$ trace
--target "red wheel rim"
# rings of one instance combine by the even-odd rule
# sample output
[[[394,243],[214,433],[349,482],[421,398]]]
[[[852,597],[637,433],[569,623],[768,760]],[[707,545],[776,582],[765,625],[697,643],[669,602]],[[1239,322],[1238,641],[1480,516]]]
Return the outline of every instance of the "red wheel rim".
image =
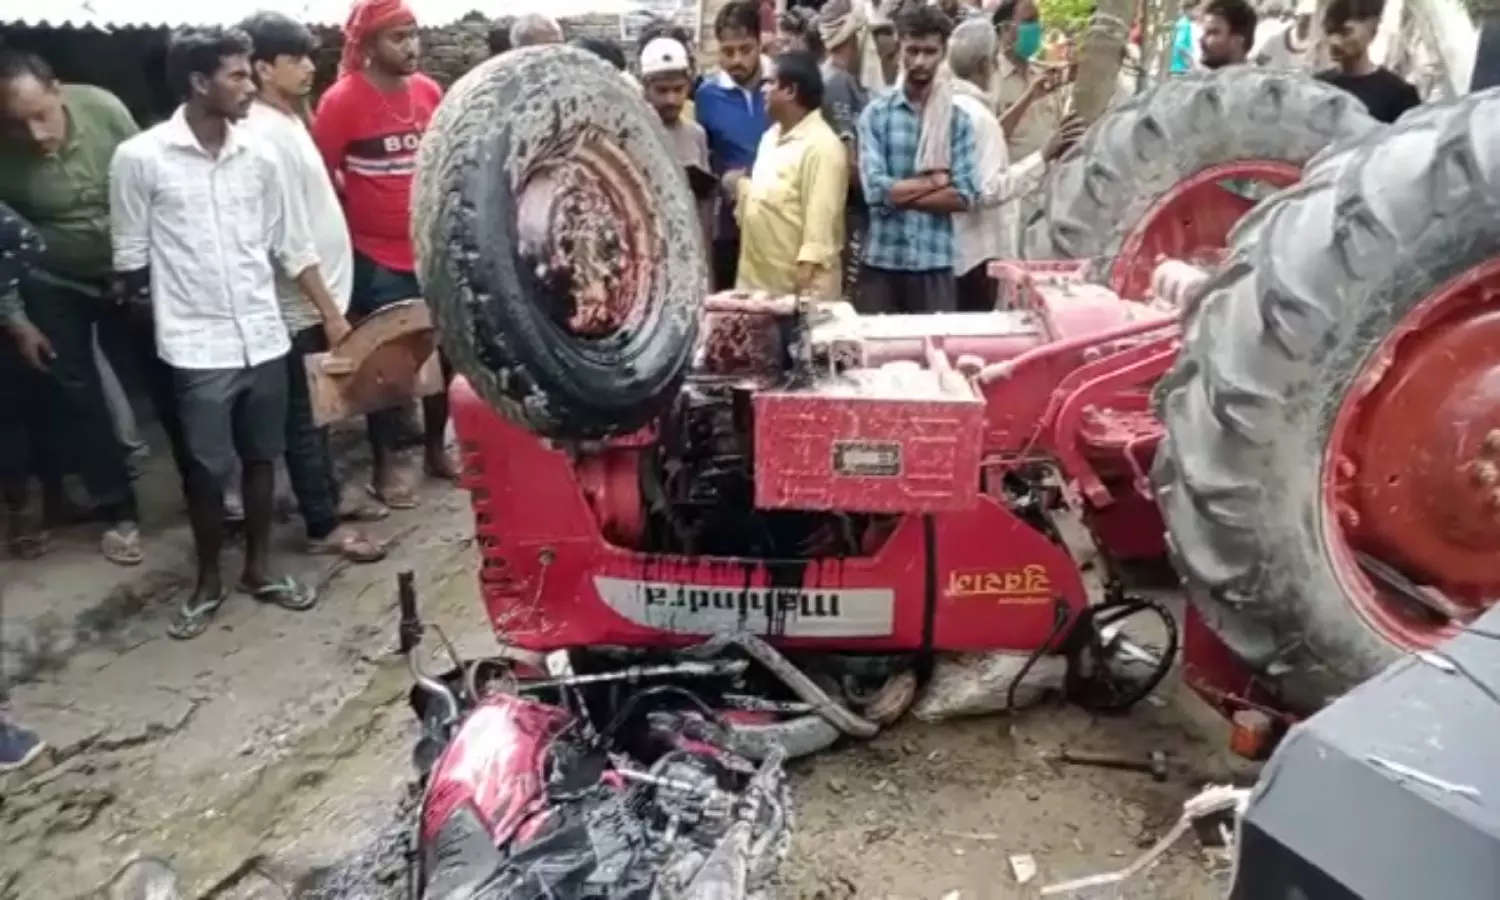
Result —
[[[1438,643],[1500,599],[1500,301],[1500,259],[1449,281],[1405,315],[1358,372],[1338,410],[1321,468],[1324,491],[1323,532],[1339,578],[1355,609],[1376,632],[1403,649],[1423,649]],[[1446,622],[1366,573],[1355,554],[1363,554],[1397,570],[1415,584],[1436,589],[1458,615]]]
[[[1150,207],[1124,242],[1109,272],[1108,285],[1122,298],[1143,298],[1147,294],[1154,269],[1163,258],[1179,259],[1203,265],[1214,265],[1222,255],[1230,231],[1257,202],[1226,189],[1222,183],[1232,181],[1264,182],[1281,189],[1299,181],[1302,167],[1280,160],[1241,160],[1207,168],[1173,187]]]
[[[565,332],[589,340],[601,340],[632,331],[648,313],[652,286],[651,262],[660,227],[652,211],[651,194],[642,177],[624,151],[602,135],[587,134],[559,148],[525,173],[515,199],[518,240],[535,266],[535,277],[549,288],[539,300],[546,303],[548,316]]]

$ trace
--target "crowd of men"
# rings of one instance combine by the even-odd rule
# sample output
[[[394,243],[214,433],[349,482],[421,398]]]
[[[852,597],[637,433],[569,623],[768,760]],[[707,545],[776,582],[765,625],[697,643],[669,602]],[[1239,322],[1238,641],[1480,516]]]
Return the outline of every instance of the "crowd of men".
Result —
[[[0,320],[9,337],[0,356],[0,486],[4,493],[8,549],[19,558],[45,554],[49,528],[82,517],[104,522],[101,553],[119,566],[137,565],[145,558],[132,472],[129,404],[106,386],[119,368],[137,374],[168,437],[187,504],[197,558],[197,584],[179,606],[168,632],[179,639],[201,634],[232,589],[286,609],[307,610],[318,600],[312,588],[274,569],[269,553],[276,462],[284,459],[310,551],[361,563],[382,559],[387,549],[358,525],[418,505],[415,479],[398,454],[399,412],[368,417],[374,472],[363,494],[345,491],[336,474],[326,429],[315,425],[304,358],[335,345],[364,317],[393,302],[420,297],[407,218],[417,147],[443,92],[419,71],[416,17],[397,0],[361,0],[349,19],[338,77],[308,116],[316,40],[306,27],[278,13],[257,13],[236,29],[185,29],[172,34],[166,57],[167,79],[182,103],[169,119],[142,132],[119,99],[103,88],[60,82],[46,61],[25,52],[0,51],[0,107],[6,127],[0,157],[0,242],[7,271],[0,292]],[[445,445],[446,397],[427,398],[422,471],[451,481],[458,469]],[[232,582],[219,574],[227,527],[242,518],[245,566]],[[83,511],[70,507],[62,478],[76,472],[93,504]],[[42,487],[41,517],[26,515],[31,482]]]
[[[288,610],[309,610],[319,599],[310,587],[276,570],[269,554],[276,461],[284,460],[311,552],[371,563],[387,551],[359,526],[418,504],[414,472],[398,452],[399,412],[368,417],[374,472],[363,493],[343,490],[324,429],[314,423],[304,359],[337,344],[361,319],[394,302],[420,297],[409,231],[411,181],[418,147],[443,91],[420,71],[417,20],[403,0],[358,0],[348,20],[337,79],[309,111],[315,39],[305,26],[277,13],[256,14],[236,29],[183,29],[170,36],[167,77],[181,104],[169,119],[142,132],[119,99],[103,88],[65,83],[36,55],[0,49],[0,328],[0,473],[8,550],[24,560],[47,552],[49,527],[83,519],[104,523],[99,551],[123,567],[146,559],[132,475],[142,446],[115,369],[136,373],[166,433],[189,510],[198,574],[168,628],[176,639],[201,635],[233,590]],[[828,0],[816,15],[793,14],[768,34],[759,3],[740,0],[723,7],[713,24],[719,67],[699,73],[690,36],[665,24],[647,30],[631,58],[610,40],[577,41],[634,80],[659,115],[697,200],[715,286],[852,302],[864,313],[945,312],[991,309],[996,298],[987,263],[1018,256],[1022,216],[1047,170],[1081,135],[1065,99],[1072,66],[1039,60],[1042,36],[1035,0],[1001,0],[982,10],[961,2]],[[1409,85],[1368,61],[1380,0],[1333,0],[1323,20],[1335,68],[1319,76],[1357,95],[1388,122],[1417,101]],[[1296,62],[1307,40],[1305,15],[1256,49],[1257,14],[1246,0],[1210,0],[1193,14],[1199,66]],[[446,397],[426,399],[421,472],[451,481],[458,469],[445,445]],[[532,14],[495,29],[490,44],[495,54],[564,41],[557,22]],[[34,756],[36,737],[0,719],[0,767]],[[242,519],[245,564],[232,582],[219,572],[228,520]],[[77,474],[93,505],[76,510],[62,487],[66,475]],[[41,485],[41,517],[24,515],[32,482]]]

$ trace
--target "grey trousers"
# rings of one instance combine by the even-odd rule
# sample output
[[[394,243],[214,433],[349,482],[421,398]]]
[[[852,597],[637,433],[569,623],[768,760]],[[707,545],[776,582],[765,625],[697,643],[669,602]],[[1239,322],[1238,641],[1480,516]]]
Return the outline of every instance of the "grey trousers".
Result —
[[[145,452],[147,448],[145,443],[140,437],[133,409],[118,377],[99,344],[96,326],[93,338],[93,351],[96,365],[99,371],[103,395],[111,417],[116,435],[128,454],[135,455]]]

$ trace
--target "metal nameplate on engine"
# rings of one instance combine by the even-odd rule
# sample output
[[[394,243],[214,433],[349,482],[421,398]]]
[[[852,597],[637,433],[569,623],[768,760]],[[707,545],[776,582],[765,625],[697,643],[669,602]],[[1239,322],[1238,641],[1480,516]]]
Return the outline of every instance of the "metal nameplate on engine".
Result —
[[[896,442],[851,440],[836,442],[833,447],[833,469],[836,474],[855,477],[878,477],[885,478],[900,477],[902,470],[902,445]]]

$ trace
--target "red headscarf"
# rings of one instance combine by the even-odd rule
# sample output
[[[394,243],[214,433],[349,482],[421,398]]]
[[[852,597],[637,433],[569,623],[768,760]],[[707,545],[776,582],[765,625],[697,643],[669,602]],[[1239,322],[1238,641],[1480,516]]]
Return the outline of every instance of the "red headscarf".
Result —
[[[344,39],[339,68],[342,76],[359,70],[362,66],[365,45],[372,36],[388,28],[415,24],[415,14],[402,0],[356,0],[343,29]]]

